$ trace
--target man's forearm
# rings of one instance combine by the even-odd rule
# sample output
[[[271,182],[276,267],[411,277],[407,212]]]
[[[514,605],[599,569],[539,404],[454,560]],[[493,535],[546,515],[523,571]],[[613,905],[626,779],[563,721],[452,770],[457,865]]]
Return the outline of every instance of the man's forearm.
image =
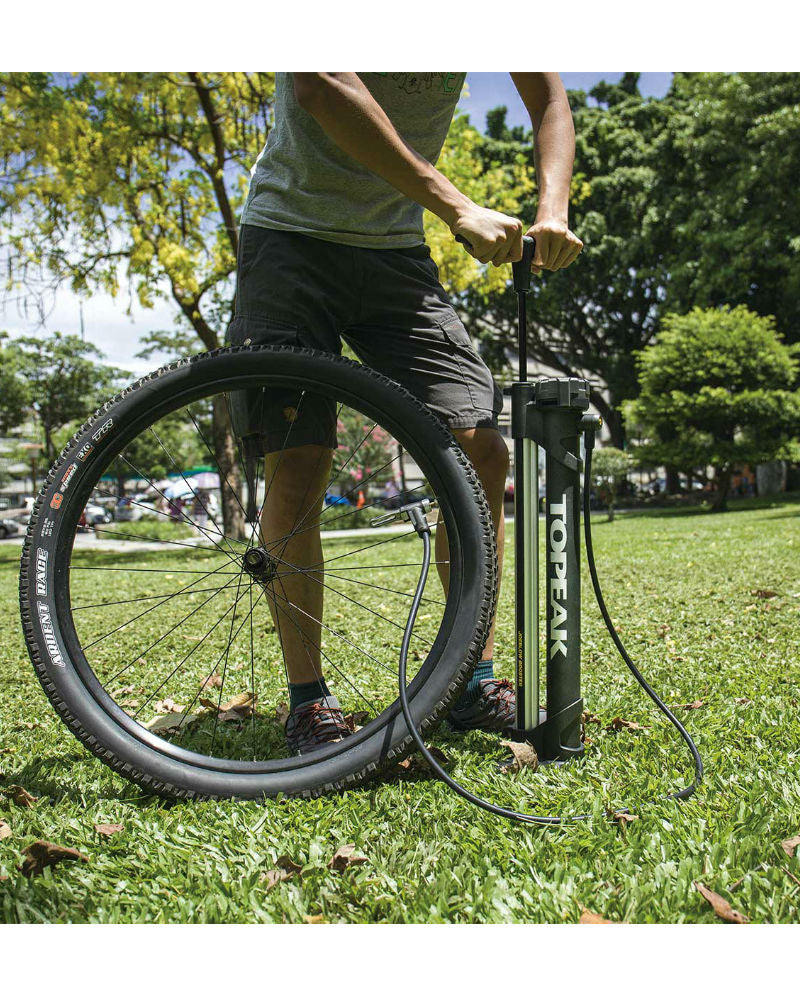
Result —
[[[575,149],[575,135],[571,110],[562,84],[557,73],[512,73],[512,78],[531,117],[533,127],[535,164],[539,194],[538,216],[558,219],[566,223],[568,215],[569,195]]]
[[[386,114],[355,73],[294,73],[293,78],[298,101],[342,150],[385,180],[409,198],[428,209],[451,225],[470,200],[428,161],[403,141]]]

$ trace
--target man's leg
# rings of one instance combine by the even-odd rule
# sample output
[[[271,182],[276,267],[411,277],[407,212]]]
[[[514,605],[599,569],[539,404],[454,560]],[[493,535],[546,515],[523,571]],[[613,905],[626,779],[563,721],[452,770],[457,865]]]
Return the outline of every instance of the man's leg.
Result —
[[[267,594],[274,625],[278,633],[290,685],[317,683],[323,678],[320,655],[323,607],[323,573],[321,565],[323,559],[319,523],[326,485],[330,474],[332,449],[313,444],[271,453],[265,456],[264,473],[268,491],[261,513],[261,528],[264,546],[279,562],[276,576],[269,588],[275,595]],[[321,568],[312,573],[292,572],[292,566],[304,570],[315,565]]]
[[[486,494],[492,516],[497,547],[499,579],[502,574],[504,541],[505,535],[503,505],[506,479],[509,466],[509,452],[504,439],[495,428],[454,429],[454,435],[474,466]],[[447,592],[449,580],[449,565],[447,561],[447,538],[444,524],[439,524],[436,533],[436,557],[443,586]],[[481,657],[481,661],[493,660],[495,624],[494,620]]]

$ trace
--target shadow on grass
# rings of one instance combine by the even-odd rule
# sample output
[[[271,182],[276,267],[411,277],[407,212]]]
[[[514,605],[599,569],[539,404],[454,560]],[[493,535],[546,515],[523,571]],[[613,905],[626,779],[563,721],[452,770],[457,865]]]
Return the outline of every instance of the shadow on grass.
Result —
[[[104,800],[145,804],[160,802],[169,807],[175,803],[146,792],[133,783],[115,775],[113,771],[104,765],[102,781],[93,780],[80,784],[69,773],[73,765],[87,763],[96,759],[90,754],[79,751],[40,758],[26,765],[14,774],[5,773],[4,786],[18,784],[36,798],[47,798],[57,802],[66,798],[76,802],[84,802],[89,794],[93,800]],[[63,781],[57,774],[62,768],[67,772]],[[121,788],[113,783],[115,778],[124,782]]]
[[[702,515],[727,514],[759,510],[776,510],[800,504],[800,492],[781,493],[780,498],[774,497],[752,498],[728,501],[727,509],[723,511],[713,511],[708,502],[684,506],[666,507],[638,508],[616,511],[616,519],[625,520],[636,518],[676,518]],[[608,523],[604,511],[596,511],[595,516],[599,519],[597,523]],[[783,517],[796,516],[793,512],[787,512]]]

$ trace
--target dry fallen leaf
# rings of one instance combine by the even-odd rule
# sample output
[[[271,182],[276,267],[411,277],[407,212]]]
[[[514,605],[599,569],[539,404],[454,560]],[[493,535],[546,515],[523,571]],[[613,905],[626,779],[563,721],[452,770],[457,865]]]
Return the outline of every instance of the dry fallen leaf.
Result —
[[[699,882],[693,882],[695,887],[712,906],[717,916],[728,922],[742,924],[749,922],[749,918],[733,908],[730,903],[721,896],[709,889],[703,884]]]
[[[623,729],[634,730],[648,731],[650,727],[642,725],[634,721],[625,720],[620,717],[615,717],[608,725],[606,728],[618,731]]]
[[[584,907],[583,906],[581,915],[579,919],[579,924],[611,924],[615,922],[608,920]]]
[[[95,824],[94,828],[97,833],[109,837],[121,832],[124,828],[124,824],[120,823],[116,824],[104,823],[99,824]]]
[[[598,715],[589,712],[587,711],[582,713],[581,721],[584,726],[591,724],[601,725],[602,721]]]
[[[282,702],[278,704],[275,714],[275,719],[280,726],[285,726],[290,713],[288,704]]]
[[[196,714],[192,714],[184,715],[182,711],[175,711],[160,715],[155,717],[146,724],[146,728],[155,733],[161,733],[173,730],[178,730],[187,726],[199,718],[200,716]]]
[[[637,815],[633,814],[620,810],[621,811],[614,812],[612,818],[617,821],[622,829],[624,830],[628,823],[636,821],[641,818]]]
[[[704,701],[698,699],[690,703],[670,706],[670,708],[675,709],[685,709],[692,710],[701,708],[705,704]]]
[[[235,696],[225,703],[219,705],[211,699],[203,698],[199,699],[201,706],[217,711],[219,721],[241,721],[254,713],[257,696],[250,692],[245,692]]]
[[[20,785],[14,784],[1,791],[17,805],[24,808],[32,808],[34,803],[37,801],[37,797],[33,796],[29,793]]]
[[[282,855],[277,859],[275,868],[267,871],[260,876],[259,881],[265,884],[266,891],[269,891],[282,881],[288,880],[302,871],[302,866],[293,861],[288,855]]]
[[[4,820],[0,818],[0,840],[4,839],[8,837],[12,836],[12,832],[11,828],[8,823]]]
[[[308,924],[317,924],[326,923],[323,914],[317,914],[315,915],[308,915],[304,917],[304,922]]]
[[[344,722],[352,733],[363,727],[363,723],[369,718],[369,713],[366,711],[355,711],[344,716]]]
[[[768,589],[755,589],[750,591],[752,595],[763,599],[767,599],[778,596],[778,594],[776,591]]]
[[[221,687],[223,682],[221,675],[213,674],[206,679],[202,685],[202,689],[208,689]]]
[[[370,860],[365,856],[356,854],[356,849],[354,844],[345,844],[338,848],[328,865],[330,869],[338,871],[343,871],[349,867],[362,864]]]
[[[516,742],[505,740],[500,741],[502,746],[508,747],[512,755],[512,759],[506,763],[501,764],[500,769],[502,773],[507,774],[527,769],[536,770],[538,766],[538,757],[536,751],[532,745],[526,742]]]
[[[796,850],[800,844],[800,834],[791,838],[782,841],[781,846],[785,853],[790,857],[795,856]]]
[[[734,699],[736,704],[742,705],[751,703],[752,699],[745,697],[738,697]]]
[[[35,728],[41,728],[42,724],[38,722],[23,721],[16,724],[14,728],[18,730],[22,729],[26,729],[31,730]]]
[[[157,714],[176,713],[181,713],[185,711],[185,706],[177,704],[170,698],[166,698],[161,701],[156,702],[154,706],[154,710]]]
[[[395,762],[394,768],[410,773],[417,772],[431,774],[431,769],[427,761],[419,752],[415,753],[399,761]],[[426,747],[437,762],[443,767],[449,766],[450,761],[443,751],[437,747],[426,744]]]
[[[89,861],[88,857],[75,849],[61,846],[41,840],[33,843],[24,850],[25,859],[21,867],[22,873],[29,878],[41,874],[46,867],[53,866],[62,862]]]

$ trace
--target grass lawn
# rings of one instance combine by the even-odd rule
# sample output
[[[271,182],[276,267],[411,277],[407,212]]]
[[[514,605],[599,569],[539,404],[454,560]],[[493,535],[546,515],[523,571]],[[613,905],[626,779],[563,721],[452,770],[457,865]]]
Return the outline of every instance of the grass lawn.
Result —
[[[508,823],[474,809],[427,776],[413,773],[315,801],[189,803],[172,805],[148,796],[106,768],[73,739],[48,705],[27,658],[17,617],[17,546],[0,547],[0,789],[17,783],[38,799],[29,809],[1,796],[0,815],[11,830],[0,842],[0,916],[4,921],[145,922],[289,921],[371,922],[577,922],[584,907],[610,920],[636,922],[718,922],[716,915],[692,884],[702,882],[755,922],[797,922],[800,917],[800,853],[790,859],[780,842],[800,833],[800,725],[798,705],[800,658],[800,501],[790,499],[779,503],[734,505],[730,513],[653,512],[594,522],[598,568],[611,612],[633,657],[670,705],[703,704],[678,710],[703,753],[708,778],[696,797],[684,804],[652,800],[689,782],[692,767],[686,749],[629,677],[603,627],[584,579],[584,700],[602,724],[588,725],[586,758],[565,768],[503,776],[493,768],[502,751],[495,739],[479,734],[456,736],[443,726],[432,741],[446,752],[455,778],[496,801],[537,812],[593,812],[594,820],[554,829]],[[40,838],[80,850],[89,861],[51,868],[31,880],[17,872],[23,849]],[[513,655],[512,587],[505,586],[501,602],[498,663],[507,672]],[[271,888],[260,876],[286,854],[304,870]],[[327,868],[335,849],[351,842],[368,861],[340,872]],[[631,804],[639,818],[623,826],[603,819],[607,810]],[[606,729],[614,717],[641,722],[647,729]],[[99,823],[124,824],[123,831],[104,838],[93,829]],[[92,552],[86,560],[112,557]]]

